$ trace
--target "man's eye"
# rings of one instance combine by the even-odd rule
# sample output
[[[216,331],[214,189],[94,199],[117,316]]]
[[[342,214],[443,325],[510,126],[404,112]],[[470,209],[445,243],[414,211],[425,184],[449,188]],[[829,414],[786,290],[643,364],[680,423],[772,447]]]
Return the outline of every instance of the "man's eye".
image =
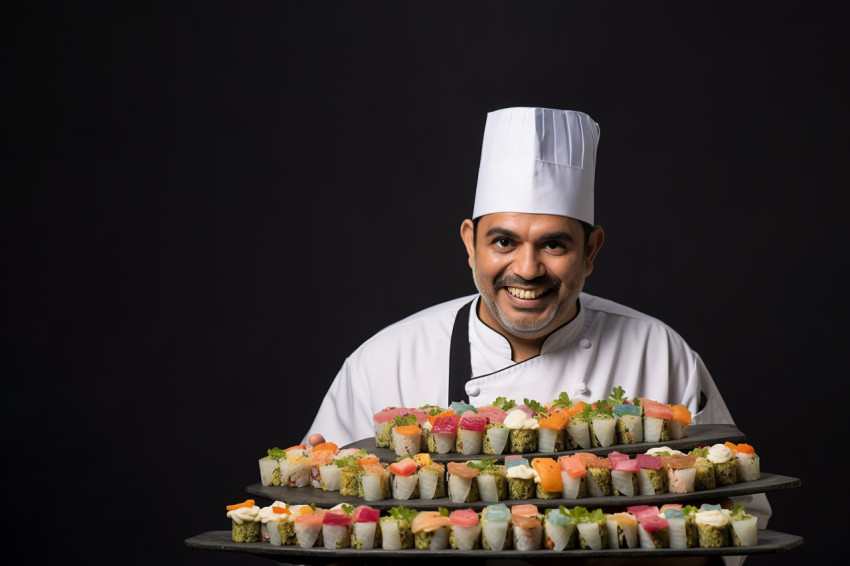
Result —
[[[560,249],[565,249],[566,247],[563,243],[556,241],[550,241],[545,243],[544,247],[547,249],[551,250]]]
[[[509,247],[511,244],[510,240],[506,238],[499,238],[494,241],[494,244],[498,247]]]

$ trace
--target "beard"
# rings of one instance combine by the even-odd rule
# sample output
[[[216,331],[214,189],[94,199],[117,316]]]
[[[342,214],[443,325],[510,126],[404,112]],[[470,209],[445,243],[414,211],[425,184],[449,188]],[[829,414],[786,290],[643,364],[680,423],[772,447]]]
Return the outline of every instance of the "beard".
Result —
[[[479,280],[477,270],[473,263],[473,281],[486,306],[495,317],[504,330],[515,336],[530,339],[538,338],[551,332],[555,328],[550,328],[553,322],[569,310],[571,296],[578,296],[570,292],[553,308],[549,310],[544,318],[513,319],[500,309],[495,297],[500,289],[514,283],[518,286],[531,283],[539,285],[542,283],[549,287],[548,293],[557,293],[562,285],[561,281],[544,278],[528,281],[516,276],[506,276],[496,279],[492,284],[488,285]]]

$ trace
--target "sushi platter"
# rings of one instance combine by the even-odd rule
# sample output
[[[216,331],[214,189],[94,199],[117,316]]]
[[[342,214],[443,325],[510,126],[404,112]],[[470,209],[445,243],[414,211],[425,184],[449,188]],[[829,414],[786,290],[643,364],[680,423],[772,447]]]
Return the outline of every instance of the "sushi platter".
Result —
[[[799,487],[802,482],[796,478],[762,472],[760,479],[691,493],[665,493],[653,495],[617,496],[589,496],[576,499],[523,499],[521,503],[531,503],[543,507],[562,505],[581,505],[587,507],[622,507],[634,505],[662,505],[666,503],[679,503],[716,500],[723,498],[784,490]],[[368,501],[356,496],[344,496],[335,491],[325,491],[316,488],[302,487],[264,486],[260,482],[247,487],[246,491],[251,495],[272,501],[285,501],[292,504],[314,504],[328,507],[341,503],[346,503],[356,506],[364,503],[379,509],[388,509],[395,506],[404,505],[423,509],[443,507],[448,509],[463,508],[483,508],[494,501],[453,502],[447,497],[432,499],[411,499],[407,500],[389,499]],[[508,504],[520,502],[519,500],[503,500],[499,502]]]
[[[375,549],[371,550],[359,550],[351,548],[337,549],[326,549],[322,547],[304,548],[294,545],[276,546],[265,543],[236,543],[231,540],[231,532],[227,530],[206,532],[187,539],[185,543],[187,547],[196,549],[245,553],[276,560],[285,558],[297,560],[301,563],[339,562],[348,559],[400,559],[413,560],[420,558],[474,557],[478,559],[529,559],[569,558],[616,557],[661,557],[744,555],[773,554],[787,551],[802,544],[804,540],[798,536],[761,528],[758,532],[758,544],[750,547],[691,548],[679,549],[668,548],[652,549],[645,548],[592,550],[588,549],[576,549],[557,551],[546,549],[526,551],[518,550],[505,550],[499,551],[479,549],[469,550],[446,549],[442,550],[426,550],[416,549],[394,550]]]
[[[724,424],[689,425],[686,437],[658,442],[640,442],[629,444],[616,444],[605,447],[593,447],[557,452],[539,452],[521,453],[525,458],[530,459],[537,457],[555,457],[573,453],[578,451],[604,455],[609,453],[613,450],[627,454],[634,454],[644,452],[651,448],[664,446],[685,452],[699,446],[706,446],[727,441],[737,443],[745,441],[745,435],[734,425]],[[376,456],[383,461],[391,462],[397,459],[398,455],[392,449],[376,447],[375,437],[369,437],[350,444],[344,447],[363,449]],[[455,461],[459,459],[489,459],[504,460],[505,456],[511,454],[467,454],[461,455],[456,452],[442,453],[431,452],[430,456],[433,461],[440,462]]]
[[[226,506],[233,530],[209,531],[184,540],[188,548],[252,554],[261,558],[317,565],[367,558],[371,561],[462,557],[480,559],[529,559],[730,556],[781,553],[803,544],[802,537],[757,527],[757,518],[740,504],[725,506],[733,498],[796,488],[802,484],[798,478],[761,472],[759,455],[734,424],[690,425],[690,414],[667,415],[672,407],[644,403],[645,415],[623,414],[624,425],[555,414],[534,418],[515,408],[491,437],[484,417],[467,411],[435,417],[427,436],[411,419],[423,415],[405,414],[376,424],[376,435],[339,447],[330,441],[311,447],[274,448],[258,460],[261,481],[245,488],[252,499]],[[540,427],[513,428],[518,416]],[[638,420],[655,428],[646,442]],[[567,443],[564,422],[576,430]]]

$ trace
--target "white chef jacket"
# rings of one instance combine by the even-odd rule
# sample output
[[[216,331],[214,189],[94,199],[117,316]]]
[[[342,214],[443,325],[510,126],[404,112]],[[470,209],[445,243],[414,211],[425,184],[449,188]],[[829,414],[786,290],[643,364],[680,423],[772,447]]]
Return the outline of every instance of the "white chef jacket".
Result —
[[[463,305],[474,300],[469,318],[469,342],[472,377],[465,385],[469,403],[476,406],[492,403],[499,395],[521,403],[525,397],[543,403],[556,399],[561,392],[567,392],[571,399],[589,402],[607,398],[614,387],[621,386],[630,398],[645,397],[658,401],[684,404],[691,412],[694,424],[720,423],[735,424],[704,363],[679,334],[660,320],[609,300],[581,292],[578,316],[546,337],[539,355],[520,363],[513,362],[510,342],[477,317],[478,294],[459,298],[424,309],[377,332],[348,357],[330,387],[306,436],[316,432],[341,446],[374,435],[372,415],[387,407],[419,407],[426,404],[445,406],[458,399],[448,399],[450,341],[456,314]],[[744,504],[748,512],[759,516],[759,526],[764,529],[771,512],[766,498],[762,494],[734,499]]]

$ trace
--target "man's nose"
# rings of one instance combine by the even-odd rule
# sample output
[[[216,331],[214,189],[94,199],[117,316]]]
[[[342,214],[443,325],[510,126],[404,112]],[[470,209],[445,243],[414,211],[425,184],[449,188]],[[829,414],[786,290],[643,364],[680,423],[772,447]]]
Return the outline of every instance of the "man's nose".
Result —
[[[533,246],[527,245],[521,247],[518,251],[514,263],[514,272],[519,276],[528,281],[535,279],[545,273],[545,267],[540,260],[537,250]]]

